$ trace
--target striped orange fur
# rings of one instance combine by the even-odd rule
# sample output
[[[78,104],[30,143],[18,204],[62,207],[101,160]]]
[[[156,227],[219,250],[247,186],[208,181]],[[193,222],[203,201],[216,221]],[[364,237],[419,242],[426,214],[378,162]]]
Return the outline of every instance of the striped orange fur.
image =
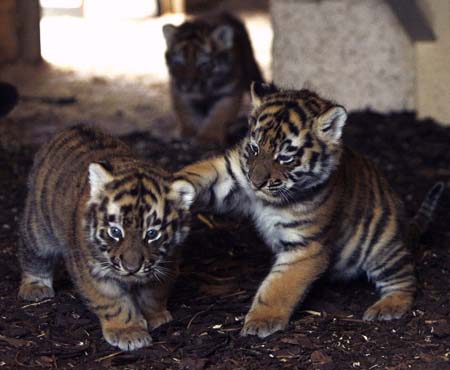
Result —
[[[53,270],[58,259],[63,257],[67,269],[77,289],[89,307],[99,318],[106,342],[123,350],[132,350],[151,344],[151,337],[148,331],[172,319],[165,306],[171,284],[177,274],[179,246],[189,231],[189,206],[193,196],[191,187],[173,181],[170,175],[148,163],[137,159],[125,144],[97,130],[83,126],[78,126],[59,133],[37,153],[29,178],[25,211],[22,219],[18,255],[22,270],[22,278],[19,295],[22,299],[35,301],[54,296],[53,283]]]
[[[276,256],[272,269],[258,289],[241,333],[263,337],[286,327],[291,313],[317,278],[326,271],[337,277],[346,279],[364,274],[374,283],[380,294],[380,299],[365,311],[364,320],[388,320],[401,317],[411,308],[416,287],[413,258],[405,242],[410,234],[401,203],[381,173],[370,160],[345,146],[341,138],[347,115],[343,107],[308,90],[282,90],[273,85],[255,83],[252,88],[253,110],[249,118],[250,132],[236,147],[217,157],[187,166],[176,175],[187,180],[196,188],[198,204],[206,208],[214,207],[221,212],[235,210],[248,215]],[[443,188],[439,183],[427,196],[413,224],[413,232],[418,236],[417,230],[424,231],[430,220]]]

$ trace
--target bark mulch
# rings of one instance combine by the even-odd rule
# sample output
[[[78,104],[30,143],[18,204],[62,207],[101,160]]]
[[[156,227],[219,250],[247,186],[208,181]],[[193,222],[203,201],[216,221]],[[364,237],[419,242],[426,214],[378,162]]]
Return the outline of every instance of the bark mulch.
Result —
[[[15,254],[17,235],[17,221],[23,206],[26,176],[36,147],[0,148],[0,368],[11,369],[183,369],[187,370],[216,369],[377,369],[450,369],[450,197],[448,188],[442,198],[435,220],[421,242],[421,252],[417,257],[419,288],[414,310],[398,321],[368,323],[361,320],[362,312],[377,299],[372,287],[365,281],[342,283],[329,281],[325,278],[316,284],[305,302],[298,307],[287,330],[262,340],[251,337],[240,337],[239,332],[253,295],[269,268],[272,257],[247,220],[200,214],[194,217],[193,231],[184,248],[184,264],[169,304],[174,321],[152,332],[154,342],[151,347],[129,353],[122,352],[110,346],[103,340],[97,318],[84,307],[62,267],[55,284],[57,293],[56,298],[30,304],[16,299],[20,271]],[[408,212],[412,215],[433,183],[440,179],[450,186],[450,129],[441,127],[430,121],[419,121],[410,113],[387,115],[364,112],[351,114],[346,131],[345,142],[369,156],[383,168],[394,188],[405,202]],[[214,152],[214,148],[200,148],[178,141],[162,142],[146,134],[135,133],[124,138],[142,154],[171,170]]]

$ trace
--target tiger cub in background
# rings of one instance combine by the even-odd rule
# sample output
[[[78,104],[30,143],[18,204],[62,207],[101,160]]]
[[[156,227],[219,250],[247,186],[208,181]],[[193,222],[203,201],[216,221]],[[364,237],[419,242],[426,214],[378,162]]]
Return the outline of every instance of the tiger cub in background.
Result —
[[[178,27],[168,24],[163,27],[163,32],[167,45],[165,56],[170,75],[170,83],[172,103],[181,127],[182,135],[186,137],[195,136],[201,141],[225,143],[228,124],[236,119],[244,92],[249,90],[251,81],[262,81],[262,76],[254,56],[250,40],[244,24],[240,20],[228,13],[222,13],[217,15],[198,18],[185,22]]]
[[[278,330],[284,329],[296,305],[302,300],[314,281],[328,269],[335,277],[352,278],[364,273],[380,292],[380,299],[365,311],[364,320],[389,320],[400,317],[411,308],[416,288],[414,262],[409,248],[414,241],[407,238],[410,233],[417,235],[427,227],[444,186],[440,182],[429,192],[408,231],[400,202],[389,186],[385,178],[370,160],[345,146],[342,141],[342,133],[347,117],[345,108],[306,89],[284,91],[272,85],[254,83],[252,87],[253,110],[249,118],[250,131],[238,146],[220,156],[189,165],[176,174],[180,178],[188,180],[196,189],[198,204],[208,209],[214,207],[219,211],[237,210],[250,216],[261,234],[276,256],[272,269],[259,287],[245,321],[241,334],[265,337]]]
[[[193,196],[191,186],[173,182],[171,176],[146,162],[137,159],[125,144],[99,131],[83,126],[78,126],[59,133],[37,153],[28,181],[28,194],[21,227],[18,255],[22,271],[22,279],[18,296],[24,300],[36,301],[55,296],[52,284],[54,267],[58,257],[63,257],[70,276],[89,307],[99,317],[104,337],[108,343],[123,350],[132,350],[149,345],[152,340],[147,328],[155,328],[171,320],[166,304],[170,286],[177,273],[177,263],[178,247],[188,234],[190,215],[188,209]]]

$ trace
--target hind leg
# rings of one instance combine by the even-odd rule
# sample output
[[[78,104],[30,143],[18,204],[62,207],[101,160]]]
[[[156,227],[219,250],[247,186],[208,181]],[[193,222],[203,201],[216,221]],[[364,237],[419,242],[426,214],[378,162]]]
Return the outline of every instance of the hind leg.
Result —
[[[410,310],[413,304],[416,287],[416,280],[414,272],[414,264],[411,254],[404,248],[402,244],[397,244],[385,249],[384,256],[380,258],[368,268],[367,272],[368,278],[374,282],[381,295],[380,299],[366,310],[363,316],[363,320],[387,320],[398,319]]]
[[[55,296],[54,295],[53,284],[53,271],[56,260],[55,254],[50,250],[42,248],[37,245],[32,246],[26,242],[26,238],[23,238],[19,245],[18,256],[22,271],[22,277],[18,295],[21,299],[29,301],[38,301]]]

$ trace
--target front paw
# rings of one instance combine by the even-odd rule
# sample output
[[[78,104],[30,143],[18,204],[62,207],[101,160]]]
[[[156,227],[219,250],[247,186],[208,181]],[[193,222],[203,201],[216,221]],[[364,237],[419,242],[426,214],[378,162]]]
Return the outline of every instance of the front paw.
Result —
[[[132,327],[116,328],[109,328],[103,330],[103,335],[106,341],[113,346],[117,347],[123,351],[132,351],[141,348],[146,347],[151,345],[152,339],[148,331],[141,327],[137,326],[130,326]]]
[[[30,283],[26,282],[22,282],[20,287],[18,296],[22,299],[28,301],[35,301],[33,302],[41,301],[47,298],[51,298],[55,296],[55,293],[52,287],[45,284],[39,281],[34,281]]]
[[[363,315],[363,319],[367,321],[380,320],[386,320],[399,319],[411,308],[413,301],[412,295],[405,293],[393,293],[393,294],[383,297],[378,301],[367,309]]]
[[[150,329],[155,329],[164,324],[169,322],[173,320],[172,316],[168,310],[161,310],[163,311],[155,312],[150,312],[145,314],[148,324]]]
[[[255,335],[261,338],[264,338],[279,330],[283,330],[287,327],[288,323],[288,317],[273,315],[260,315],[251,312],[246,315],[245,322],[240,334],[243,336],[251,335]]]

